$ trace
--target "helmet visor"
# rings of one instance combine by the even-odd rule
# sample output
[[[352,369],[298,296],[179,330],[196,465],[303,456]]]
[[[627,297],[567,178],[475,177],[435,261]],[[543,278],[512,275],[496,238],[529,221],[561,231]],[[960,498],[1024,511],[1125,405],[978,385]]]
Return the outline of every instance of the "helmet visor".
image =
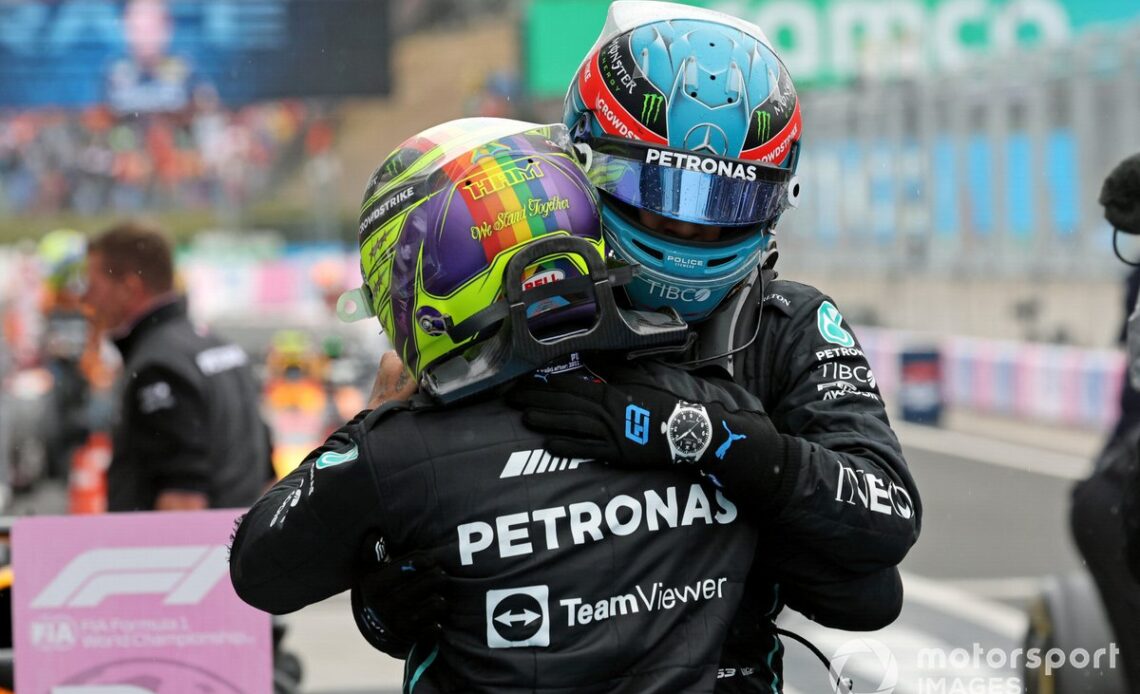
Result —
[[[698,224],[724,226],[766,226],[776,219],[788,204],[788,187],[792,178],[791,170],[751,161],[709,155],[646,144],[625,139],[603,136],[588,139],[591,157],[587,175],[595,186],[627,204],[670,218]]]

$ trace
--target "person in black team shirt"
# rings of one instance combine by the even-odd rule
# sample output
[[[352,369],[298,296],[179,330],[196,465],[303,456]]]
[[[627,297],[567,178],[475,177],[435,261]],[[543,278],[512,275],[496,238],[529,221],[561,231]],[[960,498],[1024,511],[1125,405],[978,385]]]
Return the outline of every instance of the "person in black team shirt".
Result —
[[[755,437],[760,402],[729,380],[716,385],[654,362],[626,363],[624,351],[662,349],[685,340],[688,327],[672,312],[637,312],[617,308],[611,288],[630,281],[630,267],[606,268],[594,190],[575,160],[565,128],[491,119],[470,119],[443,124],[411,138],[384,161],[369,184],[361,214],[361,265],[366,287],[341,301],[344,314],[377,316],[422,392],[408,401],[364,411],[334,434],[252,507],[235,530],[230,561],[232,583],[243,601],[274,614],[292,611],[350,588],[365,561],[412,552],[443,570],[440,589],[449,597],[437,640],[409,653],[405,687],[417,691],[711,692],[715,687],[721,648],[740,600],[758,532],[712,482],[678,467],[633,475],[597,460],[552,456],[503,399],[501,388],[522,381],[600,383],[610,371],[661,385],[692,400],[706,402],[733,431]],[[660,448],[659,413],[630,412],[628,434]],[[718,452],[726,465],[738,463],[738,445]]]
[[[1128,364],[1122,385],[1120,418],[1096,460],[1093,473],[1073,487],[1070,522],[1074,540],[1096,584],[1124,663],[1123,670],[1130,693],[1140,692],[1140,529],[1140,394],[1137,390],[1139,367],[1140,324],[1136,312],[1139,275],[1134,268],[1126,283],[1125,314],[1133,316],[1125,321],[1121,336],[1128,345]],[[1100,197],[1108,221],[1116,232],[1140,236],[1140,154],[1134,154],[1119,163],[1105,180]]]
[[[675,308],[693,327],[693,344],[685,354],[663,356],[701,377],[730,377],[763,403],[746,433],[720,421],[716,404],[688,399],[637,376],[609,378],[606,383],[524,384],[509,397],[524,413],[524,424],[548,435],[544,446],[554,454],[568,457],[613,456],[609,462],[640,470],[684,466],[720,483],[724,495],[757,524],[762,536],[743,600],[722,653],[718,692],[773,692],[782,689],[782,644],[774,622],[785,604],[826,626],[850,630],[876,630],[895,620],[902,606],[902,585],[897,566],[920,534],[922,506],[865,355],[834,301],[816,288],[776,277],[775,227],[784,209],[799,196],[795,174],[801,131],[800,105],[789,74],[759,27],[722,13],[661,2],[614,2],[600,38],[579,69],[565,100],[564,122],[586,157],[589,177],[600,193],[603,231],[611,255],[642,265],[623,297],[636,309]],[[420,565],[415,556],[362,573],[356,592],[358,624],[374,646],[398,657],[414,642],[430,641],[443,606],[432,587],[436,570],[407,571]],[[683,439],[639,445],[624,435],[624,411],[630,404],[662,418],[691,422],[673,431]],[[730,464],[716,455],[723,450],[750,464]],[[703,409],[711,430],[694,427]]]
[[[113,456],[107,475],[108,507],[109,511],[174,510],[244,507],[253,503],[272,479],[268,432],[259,414],[259,397],[247,356],[240,347],[196,330],[187,317],[185,300],[174,291],[171,246],[160,231],[140,222],[124,222],[93,238],[87,249],[87,288],[84,298],[96,324],[110,336],[123,357],[121,406],[112,433]]]

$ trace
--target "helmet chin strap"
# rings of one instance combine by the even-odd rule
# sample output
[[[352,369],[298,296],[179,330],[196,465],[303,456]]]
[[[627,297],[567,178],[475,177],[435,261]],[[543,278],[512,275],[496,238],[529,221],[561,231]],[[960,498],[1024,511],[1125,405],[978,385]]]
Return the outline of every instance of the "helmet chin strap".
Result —
[[[558,235],[548,235],[530,242],[508,261],[503,282],[504,298],[447,331],[458,343],[496,326],[494,334],[455,355],[425,369],[421,379],[422,390],[442,403],[458,401],[577,352],[659,349],[683,343],[689,336],[688,328],[675,311],[655,312],[624,310],[616,304],[613,289],[628,282],[632,275],[632,267],[609,268],[593,246],[582,238]],[[528,328],[527,308],[529,303],[567,290],[590,292],[596,313],[594,325],[556,337],[539,339]],[[524,270],[543,258],[561,253],[577,255],[586,261],[589,274],[523,290]]]
[[[1122,232],[1119,228],[1114,228],[1113,233],[1113,249],[1117,258],[1127,265],[1134,267],[1140,267],[1140,260],[1130,260],[1125,258],[1120,251],[1118,241],[1119,235],[1122,233],[1130,233],[1128,232]]]
[[[677,363],[681,366],[693,367],[708,365],[718,366],[731,377],[735,377],[736,362],[735,355],[753,344],[759,335],[761,323],[761,304],[767,285],[776,275],[775,270],[766,265],[756,270],[738,286],[737,290],[708,317],[694,327],[697,337],[694,359]]]
[[[758,337],[760,329],[761,305],[767,286],[778,275],[772,266],[774,262],[774,257],[743,280],[709,317],[690,327],[688,339],[684,345],[628,351],[626,357],[631,360],[652,356],[661,356],[667,359],[679,353],[689,355],[691,359],[670,362],[674,365],[693,368],[706,365],[718,366],[730,377],[735,377],[735,355],[752,345]]]

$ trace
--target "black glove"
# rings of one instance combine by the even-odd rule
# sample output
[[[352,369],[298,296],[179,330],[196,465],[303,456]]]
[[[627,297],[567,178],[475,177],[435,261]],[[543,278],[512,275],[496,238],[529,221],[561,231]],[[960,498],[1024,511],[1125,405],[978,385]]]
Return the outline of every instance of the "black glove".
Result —
[[[507,395],[508,404],[523,411],[523,422],[528,428],[548,435],[544,445],[552,455],[603,460],[615,465],[633,468],[658,468],[685,465],[704,474],[717,486],[727,487],[731,494],[767,499],[780,490],[791,445],[788,437],[779,434],[761,407],[747,409],[736,404],[732,397],[717,398],[717,388],[676,369],[668,369],[668,379],[653,379],[654,371],[621,366],[604,380],[569,374],[556,377],[522,378]],[[684,399],[674,389],[685,392]]]
[[[389,557],[379,535],[372,533],[366,539],[356,580],[351,590],[352,611],[359,631],[373,647],[393,657],[404,659],[416,642],[436,639],[440,630],[440,623],[446,611],[446,601],[443,592],[447,577],[434,558],[424,552],[415,552],[396,558]]]

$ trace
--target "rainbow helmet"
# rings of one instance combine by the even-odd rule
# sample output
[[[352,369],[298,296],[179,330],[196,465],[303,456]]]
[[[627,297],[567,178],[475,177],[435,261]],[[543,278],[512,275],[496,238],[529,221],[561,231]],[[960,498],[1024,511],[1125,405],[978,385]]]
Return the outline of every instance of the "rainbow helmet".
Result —
[[[437,397],[445,392],[466,393],[542,365],[558,351],[536,348],[556,343],[561,336],[589,331],[587,324],[596,318],[598,298],[584,280],[606,278],[605,247],[600,230],[596,194],[577,161],[567,131],[562,125],[544,126],[504,119],[474,118],[446,122],[408,139],[387,157],[370,179],[361,210],[359,232],[363,289],[357,296],[377,318],[410,373]],[[529,360],[504,367],[503,355],[510,350],[510,338],[536,331],[543,333]],[[520,293],[530,296],[525,305],[526,330],[499,330],[514,306],[521,304]],[[500,343],[481,352],[473,348],[499,334]],[[463,386],[450,392],[440,381],[451,379]]]

